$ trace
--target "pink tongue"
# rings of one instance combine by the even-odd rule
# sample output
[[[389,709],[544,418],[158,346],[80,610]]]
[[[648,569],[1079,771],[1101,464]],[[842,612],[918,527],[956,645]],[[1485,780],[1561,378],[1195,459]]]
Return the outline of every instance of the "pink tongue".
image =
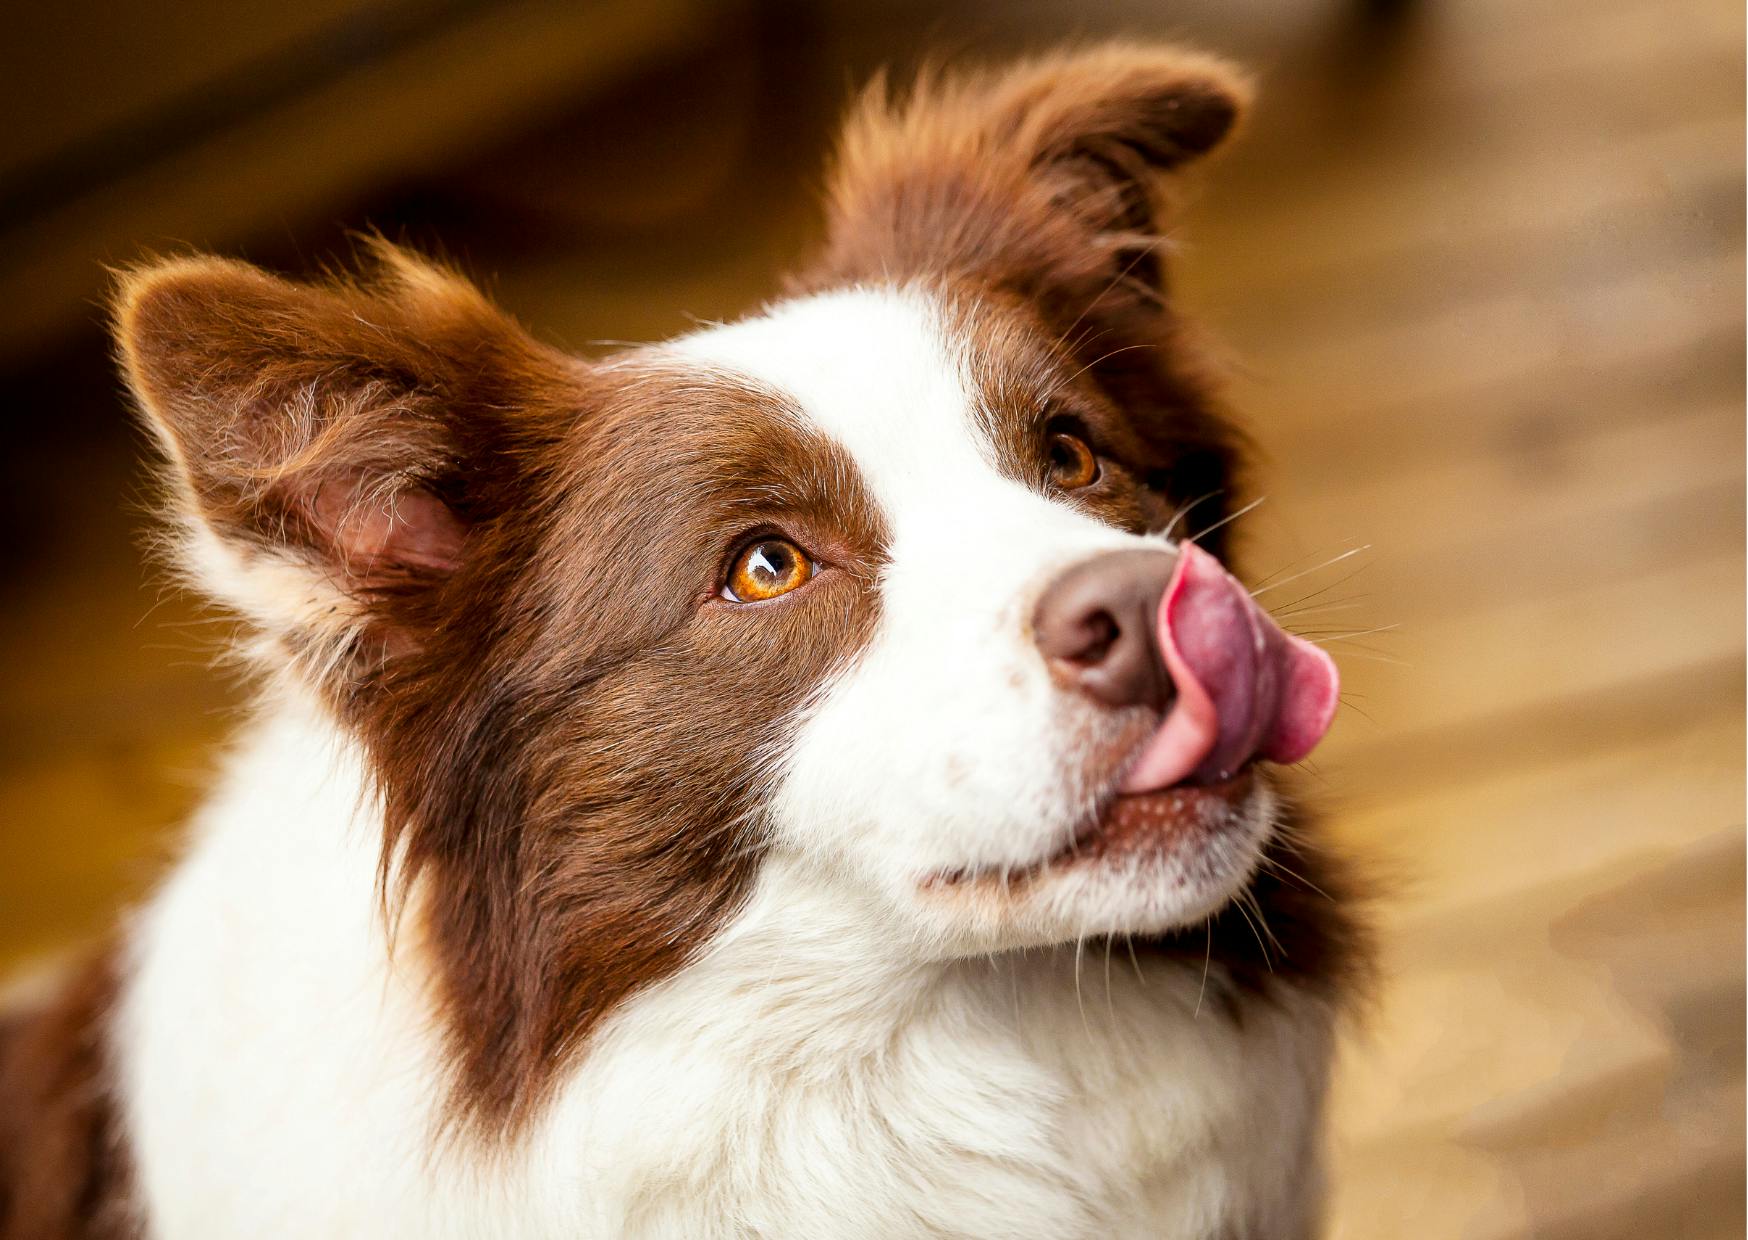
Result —
[[[1307,756],[1328,730],[1337,702],[1339,683],[1334,661],[1318,647],[1283,632],[1208,552],[1186,543],[1160,605],[1157,639],[1177,696],[1160,728],[1143,749],[1123,781],[1123,792],[1150,792],[1187,781],[1215,782],[1229,777],[1253,756],[1288,764]]]

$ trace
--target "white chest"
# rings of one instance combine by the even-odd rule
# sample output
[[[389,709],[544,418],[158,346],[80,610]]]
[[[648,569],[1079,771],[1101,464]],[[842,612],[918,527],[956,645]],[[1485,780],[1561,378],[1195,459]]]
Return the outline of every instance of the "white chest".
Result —
[[[749,933],[745,949],[707,960],[626,1010],[570,1085],[541,1136],[542,1149],[586,1168],[600,1234],[794,1236],[1141,1237],[1303,1234],[1320,1192],[1317,1134],[1329,1044],[1329,1015],[1308,1001],[1253,1009],[1240,1030],[1209,1003],[1197,1014],[1199,975],[1097,954],[1033,953],[899,976],[853,952],[824,970],[815,951],[836,932],[823,905],[800,944]]]
[[[1139,973],[1127,953],[1065,950],[953,965],[901,965],[881,953],[857,909],[772,868],[737,923],[707,957],[628,1004],[600,1033],[533,1131],[496,1151],[432,1141],[444,1080],[416,953],[389,955],[373,888],[376,841],[352,760],[310,729],[273,725],[242,758],[203,820],[196,847],[139,922],[135,978],[122,1008],[122,1089],[154,1235],[354,1236],[997,1237],[1298,1235],[1317,1192],[1316,1130],[1329,1044],[1329,1016],[1308,1000],[1252,1009],[1241,1029],[1198,1000],[1199,976],[1153,967]]]

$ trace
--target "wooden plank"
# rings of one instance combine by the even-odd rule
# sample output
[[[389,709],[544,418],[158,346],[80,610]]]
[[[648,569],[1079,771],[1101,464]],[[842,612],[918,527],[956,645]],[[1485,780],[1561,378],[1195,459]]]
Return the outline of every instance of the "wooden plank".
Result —
[[[1350,1149],[1338,1145],[1332,1237],[1348,1240],[1395,1240],[1403,1236],[1460,1236],[1468,1240],[1520,1240],[1527,1235],[1555,1240],[1632,1240],[1647,1236],[1731,1240],[1743,1234],[1742,1144],[1723,1129],[1740,1104],[1740,1085],[1728,1082],[1684,1101],[1680,1114],[1627,1121],[1572,1123],[1563,1133],[1563,1146],[1531,1152],[1479,1149],[1463,1136],[1400,1134]],[[1592,1087],[1609,1106],[1644,1106],[1657,1082],[1622,1079],[1598,1081]]]
[[[1402,270],[1468,254],[1487,264],[1493,250],[1520,238],[1519,250],[1539,238],[1613,219],[1636,218],[1675,232],[1705,232],[1709,221],[1670,210],[1682,203],[1709,200],[1708,192],[1741,167],[1743,123],[1739,106],[1721,99],[1699,115],[1685,109],[1660,127],[1636,132],[1599,131],[1594,141],[1575,142],[1567,132],[1552,150],[1544,133],[1519,141],[1479,166],[1465,156],[1482,137],[1466,128],[1439,147],[1433,140],[1417,135],[1429,148],[1410,164],[1394,158],[1370,165],[1350,159],[1332,161],[1319,180],[1297,184],[1290,199],[1223,174],[1182,225],[1186,290],[1198,305],[1208,298],[1233,317],[1265,315],[1274,298],[1307,308],[1323,291],[1327,309],[1338,312],[1351,301],[1336,300],[1342,273],[1355,273],[1346,290],[1357,292],[1368,272],[1388,297],[1403,294]],[[1220,267],[1202,274],[1198,256],[1218,252]],[[1260,164],[1257,176],[1281,171],[1270,161]]]
[[[1643,359],[1657,356],[1675,342],[1691,341],[1742,316],[1742,265],[1739,248],[1656,269],[1550,286],[1528,281],[1515,290],[1404,322],[1381,321],[1365,331],[1328,336],[1313,331],[1274,343],[1252,363],[1250,380],[1238,384],[1238,404],[1262,425],[1314,422],[1327,414],[1389,407],[1400,411],[1515,382],[1532,382],[1544,371],[1583,358]]]
[[[1727,831],[1690,848],[1677,866],[1635,866],[1617,886],[1590,880],[1472,907],[1439,937],[1404,935],[1394,939],[1397,972],[1416,980],[1386,1000],[1387,1029],[1374,1029],[1345,1060],[1340,1096],[1338,1235],[1401,1236],[1405,1213],[1472,1224],[1462,1234],[1517,1236],[1533,1223],[1536,1235],[1598,1236],[1595,1225],[1606,1217],[1647,1218],[1739,1218],[1742,1194],[1718,1192],[1719,1179],[1740,1181],[1743,1144],[1740,1053],[1742,856],[1739,834]],[[1635,954],[1676,992],[1726,1008],[1709,1032],[1663,1018],[1672,997],[1619,984],[1626,957]],[[1492,992],[1472,994],[1447,966],[1477,957],[1504,962]],[[1527,955],[1536,966],[1520,993],[1518,965]],[[1671,1213],[1668,1201],[1685,1191],[1696,1205]],[[1712,1060],[1705,1038],[1721,1038],[1722,1059]],[[1423,1024],[1434,1011],[1447,1014],[1446,1029]],[[1468,1044],[1468,1055],[1452,1059],[1450,1041]],[[1567,929],[1577,920],[1590,923],[1579,937]]]
[[[1501,532],[1521,531],[1527,555],[1543,550],[1533,544],[1534,531],[1630,508],[1673,502],[1700,490],[1719,493],[1740,480],[1745,439],[1739,398],[1732,396],[1623,426],[1603,425],[1594,433],[1527,434],[1519,444],[1497,444],[1477,452],[1441,451],[1436,428],[1430,428],[1416,451],[1405,449],[1394,470],[1351,480],[1332,470],[1285,471],[1272,480],[1265,505],[1273,528],[1291,525],[1292,546],[1274,549],[1275,556],[1305,554],[1299,547],[1335,552],[1364,540],[1382,560],[1399,557],[1420,563],[1444,550],[1480,541],[1495,542]],[[1276,609],[1329,578],[1316,573],[1308,582],[1264,587],[1267,605]],[[1608,545],[1595,535],[1608,527],[1599,522],[1583,546],[1551,549],[1554,554],[1582,552],[1594,563],[1608,559]],[[1436,561],[1424,570],[1440,571]]]
[[[1302,178],[1314,177],[1333,127],[1345,140],[1332,148],[1341,155],[1357,152],[1373,167],[1388,162],[1401,165],[1467,153],[1469,164],[1485,171],[1536,143],[1547,147],[1602,129],[1621,137],[1684,112],[1696,113],[1740,90],[1740,78],[1728,76],[1729,54],[1743,39],[1742,11],[1725,0],[1617,0],[1552,8],[1527,3],[1512,10],[1524,24],[1486,19],[1472,2],[1427,12],[1422,30],[1381,51],[1396,60],[1388,94],[1369,100],[1366,116],[1342,115],[1353,97],[1329,86],[1330,65],[1298,47],[1284,48],[1264,78],[1258,144],[1269,159]],[[1269,108],[1270,99],[1295,95],[1298,108]],[[1451,149],[1465,134],[1476,141],[1464,152]],[[1316,135],[1308,148],[1302,135]]]
[[[1616,686],[1657,681],[1695,667],[1722,666],[1743,650],[1743,562],[1738,550],[1692,559],[1640,578],[1557,595],[1537,596],[1423,625],[1397,635],[1388,652],[1404,661],[1402,666],[1350,661],[1342,670],[1351,699],[1366,715],[1356,720],[1340,714],[1318,765],[1333,771],[1364,759],[1366,746],[1387,735],[1396,738],[1463,727],[1483,727],[1489,718],[1505,718],[1541,704],[1575,700]],[[1741,685],[1727,682],[1714,686],[1715,700],[1740,702]]]
[[[1325,564],[1341,545],[1332,539],[1338,526],[1299,521],[1283,531],[1293,513],[1283,506],[1268,524],[1249,528],[1245,563],[1279,573],[1280,589],[1269,590],[1264,572],[1251,575],[1265,586],[1260,597],[1295,632],[1361,631],[1387,625],[1411,630],[1439,617],[1488,608],[1538,593],[1562,593],[1660,571],[1683,560],[1743,545],[1744,484],[1737,477],[1696,489],[1672,479],[1666,488],[1631,488],[1633,496],[1588,507],[1573,504],[1540,519],[1513,519],[1511,513],[1486,513],[1481,521],[1449,530],[1449,542],[1407,547],[1380,533],[1380,542],[1339,562]],[[1363,642],[1387,650],[1395,639],[1381,634]],[[1364,647],[1344,643],[1331,650],[1362,656]],[[1612,532],[1606,542],[1595,537],[1599,529]]]
[[[1426,451],[1430,441],[1449,454],[1504,451],[1517,444],[1643,419],[1741,393],[1744,364],[1744,318],[1739,307],[1710,321],[1692,320],[1690,335],[1649,323],[1638,347],[1569,354],[1538,371],[1530,382],[1516,376],[1494,383],[1478,383],[1438,396],[1397,404],[1386,401],[1353,406],[1319,405],[1283,419],[1240,408],[1265,456],[1260,473],[1264,481],[1325,471],[1346,482],[1396,470],[1405,454]],[[1281,380],[1272,399],[1276,404],[1293,400],[1289,381]]]
[[[1540,887],[1558,887],[1575,878],[1651,865],[1742,826],[1741,778],[1744,731],[1740,713],[1721,703],[1696,714],[1694,723],[1638,744],[1523,769],[1504,764],[1496,777],[1349,807],[1328,824],[1333,839],[1400,878],[1404,898],[1393,906],[1396,931],[1446,922],[1467,924],[1466,911],[1484,903],[1497,908]]]
[[[1259,265],[1252,278],[1221,272],[1213,289],[1198,275],[1201,234],[1195,221],[1186,225],[1184,299],[1249,350],[1277,336],[1309,331],[1327,335],[1385,320],[1425,315],[1431,308],[1521,288],[1525,271],[1556,270],[1577,281],[1680,262],[1741,243],[1743,210],[1740,169],[1712,152],[1698,153],[1688,166],[1656,162],[1595,178],[1579,172],[1581,192],[1552,184],[1545,198],[1530,201],[1528,191],[1465,181],[1444,196],[1459,199],[1442,212],[1429,206],[1423,214],[1388,215],[1372,229],[1362,213],[1352,225],[1361,235],[1344,239],[1314,234],[1280,239],[1293,247],[1289,260]],[[1735,149],[1742,141],[1740,129],[1721,137]],[[1263,253],[1241,246],[1240,254]]]
[[[1700,662],[1677,671],[1601,686],[1578,695],[1534,700],[1523,706],[1405,735],[1378,728],[1375,721],[1356,715],[1343,726],[1366,735],[1346,741],[1350,749],[1307,762],[1309,788],[1338,814],[1387,802],[1393,797],[1422,795],[1467,786],[1507,772],[1573,760],[1584,755],[1619,754],[1640,743],[1647,733],[1678,730],[1701,718],[1724,722],[1741,712],[1726,689],[1744,684],[1748,663],[1739,652],[1711,662]]]

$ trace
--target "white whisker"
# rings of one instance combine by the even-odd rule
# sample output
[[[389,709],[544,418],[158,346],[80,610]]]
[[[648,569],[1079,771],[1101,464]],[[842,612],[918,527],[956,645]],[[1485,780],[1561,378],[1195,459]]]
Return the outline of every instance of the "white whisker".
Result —
[[[1345,551],[1317,565],[1255,589],[1251,593],[1253,598],[1331,566],[1372,548],[1370,543]]]
[[[1395,631],[1401,627],[1397,624],[1387,624],[1368,629],[1329,633],[1316,630],[1301,631],[1298,635],[1306,640],[1319,645],[1330,642],[1342,642],[1386,632]]]
[[[1211,962],[1212,930],[1212,918],[1205,923],[1205,949],[1204,968],[1201,979],[1196,1005],[1191,1019],[1198,1018],[1206,991]]]
[[[1267,495],[1259,497],[1248,504],[1197,533],[1186,541],[1194,543],[1226,525],[1250,513],[1266,501]]]
[[[1180,521],[1197,507],[1208,500],[1224,494],[1226,488],[1216,488],[1179,506],[1159,535],[1163,539],[1169,539]]]

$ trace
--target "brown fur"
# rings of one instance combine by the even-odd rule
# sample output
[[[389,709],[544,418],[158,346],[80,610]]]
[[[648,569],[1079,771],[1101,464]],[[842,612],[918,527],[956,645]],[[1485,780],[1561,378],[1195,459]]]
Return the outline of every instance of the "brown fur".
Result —
[[[0,1023],[0,1236],[7,1240],[131,1240],[141,1232],[130,1211],[130,1173],[126,1147],[117,1125],[105,1036],[118,985],[113,950],[96,953],[46,1006],[14,1012]]]

